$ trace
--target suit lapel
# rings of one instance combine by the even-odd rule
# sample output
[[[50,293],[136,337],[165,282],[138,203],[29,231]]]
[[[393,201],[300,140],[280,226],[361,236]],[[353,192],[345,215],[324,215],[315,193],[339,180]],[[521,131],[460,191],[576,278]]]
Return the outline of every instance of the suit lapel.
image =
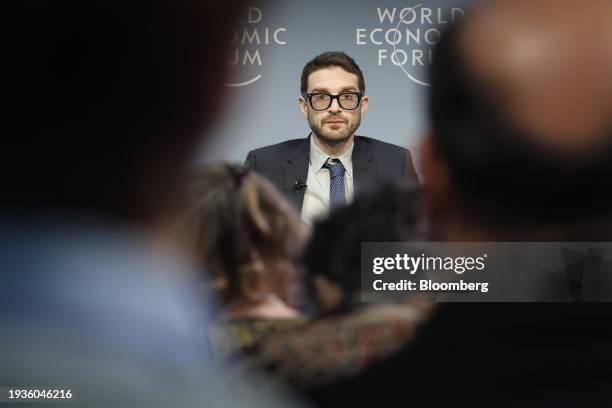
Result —
[[[310,144],[310,139],[308,136],[297,144],[283,150],[283,186],[287,197],[301,213],[305,190],[304,186],[300,188],[297,184],[301,184],[305,185],[307,181]]]
[[[300,188],[296,186],[296,182],[306,184],[308,169],[310,149],[310,136],[297,143],[297,145],[289,146],[283,150],[282,154],[283,180],[283,189],[287,197],[297,209],[301,212],[304,198],[305,188]],[[371,151],[361,137],[355,136],[354,146],[352,158],[353,164],[353,172],[354,192],[358,193],[364,188],[375,183],[377,174],[377,164]]]
[[[377,165],[374,159],[374,156],[361,137],[355,135],[354,144],[354,148],[352,157],[354,177],[353,179],[354,187],[354,192],[358,193],[367,186],[372,184],[376,181],[377,169]]]

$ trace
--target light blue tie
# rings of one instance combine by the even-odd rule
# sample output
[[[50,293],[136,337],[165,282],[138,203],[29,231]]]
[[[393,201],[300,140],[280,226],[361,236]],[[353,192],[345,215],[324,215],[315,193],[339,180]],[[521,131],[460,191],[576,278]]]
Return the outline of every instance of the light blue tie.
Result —
[[[337,159],[328,159],[323,167],[327,168],[330,172],[330,209],[334,209],[346,204],[344,178],[345,169],[341,161]]]

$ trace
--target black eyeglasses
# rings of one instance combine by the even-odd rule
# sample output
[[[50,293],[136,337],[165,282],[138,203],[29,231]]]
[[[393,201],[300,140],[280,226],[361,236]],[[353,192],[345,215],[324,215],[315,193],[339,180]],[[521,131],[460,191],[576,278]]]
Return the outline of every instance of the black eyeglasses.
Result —
[[[346,110],[354,110],[359,106],[362,96],[362,92],[346,92],[340,94],[334,95],[326,93],[306,93],[305,95],[309,102],[311,107],[316,111],[322,111],[328,109],[331,105],[334,99],[337,99],[340,107]]]

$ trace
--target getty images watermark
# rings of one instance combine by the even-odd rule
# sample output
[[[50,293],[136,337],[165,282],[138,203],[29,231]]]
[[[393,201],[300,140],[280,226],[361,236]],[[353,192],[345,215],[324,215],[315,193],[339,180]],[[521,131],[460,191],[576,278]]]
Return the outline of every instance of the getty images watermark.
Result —
[[[387,271],[401,271],[412,276],[419,272],[429,271],[452,272],[461,275],[467,271],[481,271],[485,269],[486,253],[479,257],[463,256],[427,256],[423,253],[416,256],[411,256],[406,253],[401,254],[397,253],[394,257],[374,257],[373,262],[372,273],[380,275]],[[488,292],[488,282],[465,282],[462,278],[458,281],[442,282],[437,282],[431,279],[402,279],[392,282],[385,282],[383,278],[374,280],[372,288],[378,291],[407,291],[473,291],[480,291],[484,293]]]
[[[362,301],[369,302],[401,300],[414,295],[442,302],[559,302],[612,301],[612,243],[606,242],[576,243],[441,243],[423,242],[419,243],[363,243],[361,253]]]

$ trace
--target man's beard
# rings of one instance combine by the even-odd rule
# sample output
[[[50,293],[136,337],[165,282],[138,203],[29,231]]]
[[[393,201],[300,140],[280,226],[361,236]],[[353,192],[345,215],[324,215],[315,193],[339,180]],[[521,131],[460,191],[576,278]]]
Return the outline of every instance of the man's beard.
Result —
[[[356,116],[354,122],[339,116],[336,117],[345,121],[346,127],[341,131],[331,131],[325,128],[327,126],[324,122],[335,117],[331,115],[323,120],[315,121],[309,114],[308,121],[309,125],[313,133],[317,135],[322,140],[330,145],[338,145],[344,142],[351,137],[360,125],[361,119],[361,115]]]

